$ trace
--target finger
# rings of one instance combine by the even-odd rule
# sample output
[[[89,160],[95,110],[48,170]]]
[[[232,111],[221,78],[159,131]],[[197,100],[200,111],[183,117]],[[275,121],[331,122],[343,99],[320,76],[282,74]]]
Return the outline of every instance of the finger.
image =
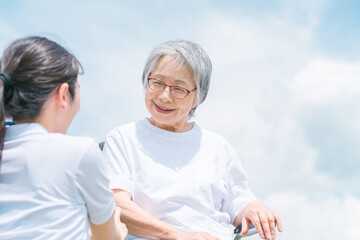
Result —
[[[283,227],[282,222],[280,217],[275,213],[274,215],[277,226],[279,232],[282,232],[283,231]]]
[[[123,238],[125,238],[128,233],[128,230],[125,224],[121,223],[120,228],[121,233]]]
[[[242,223],[242,230],[240,234],[243,236],[247,234],[249,228],[250,220],[248,220],[244,217],[243,216]]]
[[[125,224],[124,223],[120,223],[120,227],[122,231],[123,232],[127,232],[128,230]]]
[[[275,239],[276,235],[276,230],[275,217],[271,215],[271,216],[268,217],[269,221],[269,223],[271,234],[273,239]]]
[[[264,232],[264,234],[268,240],[271,240],[272,238],[271,230],[270,229],[268,216],[264,214],[259,214],[259,216],[261,223],[262,228]]]
[[[89,237],[89,240],[93,240],[93,238],[92,233],[90,227],[88,233]]]
[[[258,214],[251,220],[252,222],[252,223],[255,227],[258,233],[262,239],[265,239],[264,231],[263,230],[260,219],[259,215]]]
[[[262,239],[265,239],[265,236],[261,225],[260,220],[258,216],[254,217],[251,221],[254,226],[256,229],[259,235]]]
[[[114,217],[117,221],[118,218],[120,221],[121,209],[120,207],[115,207],[115,212]]]

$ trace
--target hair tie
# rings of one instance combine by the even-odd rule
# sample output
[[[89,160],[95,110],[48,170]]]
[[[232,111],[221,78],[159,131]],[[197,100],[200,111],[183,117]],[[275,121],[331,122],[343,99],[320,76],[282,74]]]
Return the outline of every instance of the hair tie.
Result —
[[[4,85],[4,90],[8,88],[10,85],[10,81],[11,81],[9,76],[8,75],[4,73],[0,73],[0,79],[3,81]]]

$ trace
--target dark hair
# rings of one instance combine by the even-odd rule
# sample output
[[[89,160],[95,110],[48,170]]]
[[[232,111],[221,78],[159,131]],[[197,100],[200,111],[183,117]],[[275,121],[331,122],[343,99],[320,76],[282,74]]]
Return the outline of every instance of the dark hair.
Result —
[[[30,122],[34,121],[39,115],[43,105],[51,93],[59,88],[62,83],[68,83],[71,97],[75,96],[75,85],[80,68],[82,70],[80,62],[70,53],[64,48],[58,44],[44,37],[38,37],[28,37],[17,40],[8,46],[5,50],[1,58],[0,65],[0,73],[3,73],[0,79],[0,145],[0,162],[5,136],[5,117],[11,117],[13,121]],[[4,80],[4,76],[8,77],[8,81]]]

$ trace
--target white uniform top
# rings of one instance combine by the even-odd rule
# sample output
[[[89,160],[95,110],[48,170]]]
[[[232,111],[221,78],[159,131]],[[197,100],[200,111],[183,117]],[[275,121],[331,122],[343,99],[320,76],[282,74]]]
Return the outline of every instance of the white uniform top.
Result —
[[[112,130],[107,137],[103,152],[108,168],[110,180],[110,188],[115,189],[122,189],[128,191],[132,196],[133,201],[159,219],[185,231],[202,231],[207,232],[222,239],[232,239],[233,235],[229,225],[233,222],[239,211],[244,205],[256,199],[248,187],[247,180],[238,156],[232,147],[220,136],[205,129],[194,123],[192,130],[182,133],[176,133],[163,130],[152,125],[145,119],[140,121],[121,126]],[[141,239],[129,234],[127,239]]]
[[[6,130],[6,135],[0,172],[0,239],[45,239],[72,239],[88,240],[88,230],[89,226],[88,215],[94,224],[103,224],[112,216],[115,206],[112,192],[108,187],[109,182],[106,176],[101,154],[95,142],[88,138],[67,136],[59,133],[49,133],[41,125],[34,123],[10,126]]]

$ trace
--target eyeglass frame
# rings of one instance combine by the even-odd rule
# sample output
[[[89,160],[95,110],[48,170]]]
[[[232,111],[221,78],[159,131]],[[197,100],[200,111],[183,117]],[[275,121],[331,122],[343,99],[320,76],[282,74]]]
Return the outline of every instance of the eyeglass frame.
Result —
[[[157,78],[149,77],[148,78],[148,85],[150,89],[157,92],[161,92],[167,88],[165,87],[169,87],[170,89],[169,91],[172,97],[179,99],[183,99],[187,97],[191,92],[197,89],[196,86],[193,90],[189,90],[183,87],[178,86],[176,85],[172,86],[165,83]],[[180,88],[186,91],[188,93],[182,98],[180,98],[173,95],[171,90],[173,87]],[[163,89],[160,91],[154,89],[150,87],[149,81],[152,80],[150,79],[156,80],[160,82],[164,85]]]

